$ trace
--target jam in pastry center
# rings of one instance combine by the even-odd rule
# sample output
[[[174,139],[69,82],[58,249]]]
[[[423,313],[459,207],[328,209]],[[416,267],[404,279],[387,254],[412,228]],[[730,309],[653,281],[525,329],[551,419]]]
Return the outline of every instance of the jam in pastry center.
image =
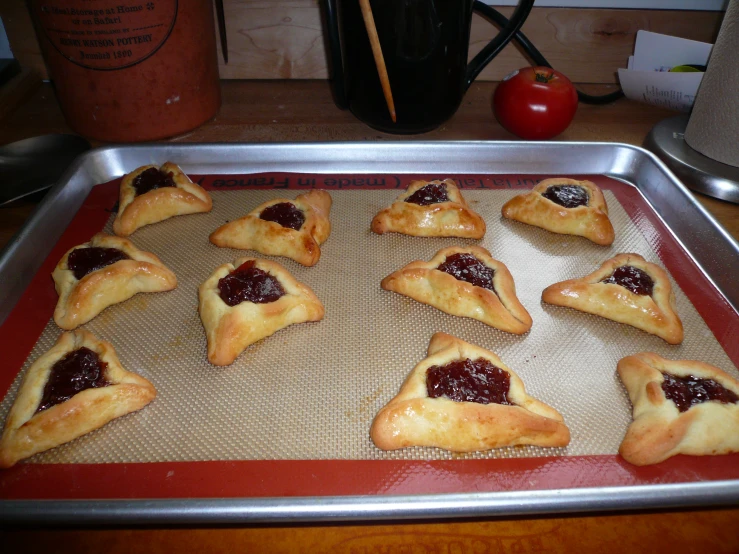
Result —
[[[72,251],[68,256],[67,265],[68,269],[72,271],[76,279],[79,280],[90,273],[119,261],[131,259],[126,253],[116,248],[93,247],[87,248],[79,248]]]
[[[686,377],[675,376],[669,373],[663,373],[664,380],[661,386],[666,398],[674,402],[680,412],[685,412],[694,405],[709,401],[717,401],[724,404],[735,403],[739,401],[739,396],[732,391],[727,389],[714,380],[697,377],[690,375]]]
[[[167,187],[175,187],[176,185],[173,179],[172,173],[164,172],[156,168],[149,168],[134,178],[132,185],[136,192],[136,196],[143,194],[156,189]]]
[[[580,186],[574,185],[551,185],[541,195],[553,202],[566,208],[574,208],[579,206],[588,205],[589,199],[588,193],[586,189]]]
[[[645,272],[632,266],[625,265],[617,268],[610,276],[602,280],[601,283],[617,284],[638,295],[651,296],[653,291],[654,283],[653,279]]]
[[[447,257],[443,263],[436,268],[453,276],[457,279],[471,284],[475,286],[481,287],[495,292],[493,280],[495,274],[494,270],[484,264],[472,254],[462,253],[458,253]]]
[[[419,189],[405,200],[405,202],[424,206],[432,204],[445,202],[449,201],[446,185],[442,183],[443,184],[428,184]]]
[[[286,228],[290,228],[297,231],[301,228],[305,221],[305,214],[293,204],[289,202],[282,202],[266,207],[261,213],[259,217],[263,220],[275,222]]]
[[[44,389],[42,399],[35,413],[40,412],[69,399],[76,394],[87,389],[105,387],[111,384],[105,378],[105,371],[108,365],[99,358],[98,354],[86,347],[82,347],[67,354],[54,364]]]
[[[256,267],[253,259],[242,264],[231,273],[219,280],[218,287],[220,296],[225,303],[232,307],[246,301],[254,303],[269,303],[277,300],[286,293],[278,280],[268,273]]]
[[[457,402],[473,402],[483,404],[493,403],[507,405],[514,405],[508,398],[508,394],[510,387],[510,374],[483,358],[472,360],[468,359],[452,361],[442,366],[432,366],[427,369],[427,391],[430,398],[437,398],[443,396]]]

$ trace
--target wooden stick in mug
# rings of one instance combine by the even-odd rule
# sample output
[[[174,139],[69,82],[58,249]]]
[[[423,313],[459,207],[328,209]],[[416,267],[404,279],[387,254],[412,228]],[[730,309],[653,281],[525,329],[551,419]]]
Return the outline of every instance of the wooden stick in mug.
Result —
[[[360,5],[365,25],[370,41],[378,73],[381,83],[384,95],[392,121],[396,123],[396,114],[391,89],[384,59],[369,0],[359,0]]]

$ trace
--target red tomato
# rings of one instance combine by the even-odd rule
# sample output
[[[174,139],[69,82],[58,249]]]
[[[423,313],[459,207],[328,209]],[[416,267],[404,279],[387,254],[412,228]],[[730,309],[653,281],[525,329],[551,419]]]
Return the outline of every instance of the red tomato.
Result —
[[[525,67],[509,75],[499,84],[494,93],[493,104],[495,116],[502,126],[522,139],[531,140],[549,139],[563,132],[569,125],[574,117],[578,103],[577,91],[569,79],[558,71],[544,67]]]

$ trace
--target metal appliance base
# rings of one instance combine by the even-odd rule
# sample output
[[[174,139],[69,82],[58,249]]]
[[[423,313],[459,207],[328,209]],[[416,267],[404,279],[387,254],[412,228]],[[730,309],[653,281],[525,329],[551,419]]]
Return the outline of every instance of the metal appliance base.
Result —
[[[688,124],[689,116],[681,115],[661,121],[651,130],[644,143],[644,147],[657,155],[685,184],[690,189],[716,198],[734,203],[739,203],[739,168],[716,161],[700,153],[689,146],[684,139],[684,133]]]

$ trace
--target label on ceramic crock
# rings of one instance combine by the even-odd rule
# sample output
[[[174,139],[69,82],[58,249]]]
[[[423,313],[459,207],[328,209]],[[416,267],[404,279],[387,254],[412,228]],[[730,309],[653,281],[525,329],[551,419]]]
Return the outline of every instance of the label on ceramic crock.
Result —
[[[38,24],[53,47],[68,60],[80,66],[96,70],[113,70],[131,67],[152,56],[168,39],[176,20],[179,0],[33,0],[32,7]]]

